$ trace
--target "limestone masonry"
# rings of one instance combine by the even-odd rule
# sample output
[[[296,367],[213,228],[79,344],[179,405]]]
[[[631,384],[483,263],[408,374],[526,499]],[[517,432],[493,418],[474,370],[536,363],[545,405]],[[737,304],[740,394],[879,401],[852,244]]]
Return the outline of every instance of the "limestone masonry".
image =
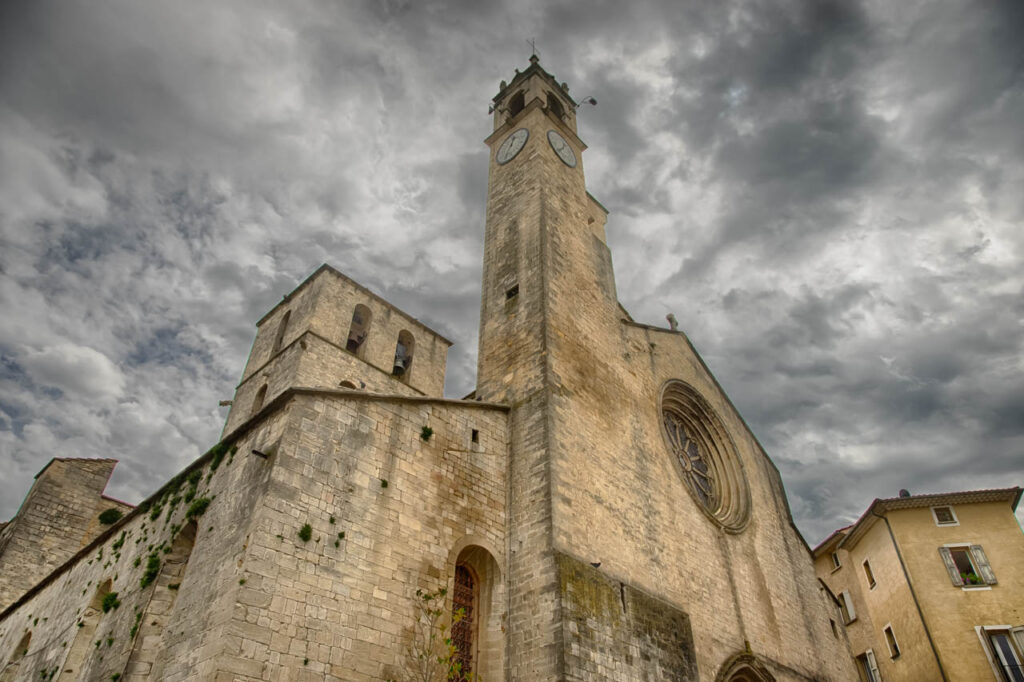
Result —
[[[586,191],[575,100],[535,59],[493,98],[477,390],[463,401],[442,398],[448,340],[327,265],[321,267],[257,323],[257,334],[219,444],[134,509],[100,496],[114,461],[56,459],[41,473],[18,513],[0,534],[0,680],[411,680],[425,650],[452,667],[452,679],[535,681],[842,681],[858,679],[836,598],[816,577],[809,549],[794,527],[779,473],[683,333],[635,323],[619,304],[605,230],[607,211]],[[453,648],[429,649],[443,624]],[[441,615],[423,615],[435,603]]]

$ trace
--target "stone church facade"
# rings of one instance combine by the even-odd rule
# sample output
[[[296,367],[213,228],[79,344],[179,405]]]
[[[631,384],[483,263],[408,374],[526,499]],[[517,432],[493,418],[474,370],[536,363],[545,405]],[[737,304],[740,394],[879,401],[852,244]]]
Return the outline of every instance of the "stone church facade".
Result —
[[[408,680],[417,641],[418,594],[446,590],[443,609],[466,614],[454,625],[455,655],[479,680],[682,681],[854,680],[855,671],[834,598],[815,576],[808,548],[794,528],[779,473],[683,333],[635,323],[619,304],[604,229],[607,212],[586,190],[575,118],[577,102],[535,59],[495,96],[487,209],[477,391],[461,401],[442,398],[448,340],[333,269],[322,266],[262,319],[220,443],[111,527],[82,535],[55,568],[46,551],[7,560],[7,549],[40,529],[21,512],[0,533],[0,586],[18,583],[0,595],[0,680]]]

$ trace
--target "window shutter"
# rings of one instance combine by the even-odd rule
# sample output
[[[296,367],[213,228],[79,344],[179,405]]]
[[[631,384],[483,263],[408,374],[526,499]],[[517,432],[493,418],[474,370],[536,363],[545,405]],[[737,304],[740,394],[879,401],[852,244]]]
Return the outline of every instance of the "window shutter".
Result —
[[[880,682],[881,679],[874,654],[872,650],[868,649],[865,653],[866,658],[868,662],[872,680],[872,682]]]
[[[939,552],[940,554],[954,586],[962,586],[964,583],[959,571],[953,559],[949,548],[944,547],[940,547]]]
[[[992,585],[997,584],[997,580],[986,556],[980,545],[971,545],[970,550],[981,577],[987,584]]]
[[[1013,637],[1018,649],[1022,656],[1024,656],[1024,627],[1016,627],[1011,630]]]
[[[843,591],[841,594],[845,604],[849,618],[847,622],[851,622],[856,619],[856,613],[852,598],[849,591]]]

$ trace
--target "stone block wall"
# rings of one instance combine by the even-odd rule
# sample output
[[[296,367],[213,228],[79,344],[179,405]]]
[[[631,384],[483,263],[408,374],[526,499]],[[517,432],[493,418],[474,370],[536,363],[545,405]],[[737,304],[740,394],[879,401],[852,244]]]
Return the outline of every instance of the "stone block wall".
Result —
[[[271,467],[250,451],[268,440],[280,440],[287,413],[283,411],[263,418],[257,430],[237,435],[235,455],[208,453],[50,574],[35,574],[41,581],[0,615],[0,670],[4,680],[111,680],[115,674],[121,680],[158,679],[162,680],[215,679],[223,649],[231,643],[223,631],[238,607],[240,564],[245,555],[254,511],[268,484]],[[175,551],[194,520],[195,540],[184,556]],[[98,608],[108,589],[120,604],[105,612]],[[207,499],[205,514],[188,513],[194,502]],[[28,651],[16,662],[18,644],[28,638]],[[149,568],[152,580],[144,584],[143,577]]]
[[[224,433],[229,433],[255,414],[253,410],[256,396],[261,387],[267,386],[263,406],[288,389],[294,387],[338,389],[343,382],[350,382],[358,390],[382,394],[405,395],[423,395],[418,390],[369,364],[315,333],[308,331],[301,334],[290,344],[285,347],[268,363],[238,386],[234,399],[234,405],[225,424]]]
[[[428,592],[451,585],[457,557],[469,548],[480,548],[494,559],[490,628],[499,630],[487,638],[499,646],[487,648],[486,679],[501,679],[502,633],[506,608],[504,582],[506,513],[507,429],[505,408],[482,403],[321,391],[298,391],[289,406],[289,425],[280,443],[270,443],[272,475],[267,494],[252,512],[256,521],[239,574],[246,579],[225,632],[224,680],[342,680],[350,682],[401,678],[413,630],[417,588]],[[424,425],[434,430],[428,441],[422,438]],[[308,524],[309,540],[298,534]]]
[[[262,387],[267,386],[263,403],[268,403],[288,388],[299,386],[337,388],[342,380],[375,392],[439,397],[443,395],[447,353],[451,342],[326,264],[320,268],[259,321],[257,334],[223,432],[229,433],[253,414],[254,400]],[[346,350],[353,314],[358,304],[371,311],[368,332],[363,344],[355,354]],[[401,331],[413,337],[412,362],[407,372],[400,377],[392,376],[397,342]]]
[[[652,679],[676,682],[699,680],[689,618],[685,613],[634,588],[610,579],[597,568],[560,553],[557,559],[560,574],[562,623],[564,631],[565,679],[574,681],[601,679],[619,682],[645,682]]]
[[[103,491],[116,464],[114,459],[59,459],[53,460],[39,473],[16,516],[0,530],[0,610],[4,609],[45,575],[68,559],[83,546],[106,529],[97,518],[104,509],[113,508],[126,512],[131,509],[130,505],[102,496]]]

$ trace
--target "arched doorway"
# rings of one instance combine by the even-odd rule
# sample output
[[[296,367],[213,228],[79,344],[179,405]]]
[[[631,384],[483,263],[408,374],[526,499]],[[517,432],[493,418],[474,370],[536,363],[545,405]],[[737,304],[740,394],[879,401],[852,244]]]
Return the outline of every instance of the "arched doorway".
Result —
[[[500,568],[493,555],[484,547],[477,545],[468,545],[459,551],[455,559],[452,599],[452,614],[462,609],[462,618],[452,624],[451,637],[456,649],[456,660],[462,663],[462,679],[470,679],[469,674],[473,674],[472,679],[493,680],[503,678],[505,645],[502,624],[504,613],[505,590]]]
[[[753,654],[748,652],[741,652],[730,657],[723,665],[715,679],[716,682],[776,682],[774,678],[763,663]]]

